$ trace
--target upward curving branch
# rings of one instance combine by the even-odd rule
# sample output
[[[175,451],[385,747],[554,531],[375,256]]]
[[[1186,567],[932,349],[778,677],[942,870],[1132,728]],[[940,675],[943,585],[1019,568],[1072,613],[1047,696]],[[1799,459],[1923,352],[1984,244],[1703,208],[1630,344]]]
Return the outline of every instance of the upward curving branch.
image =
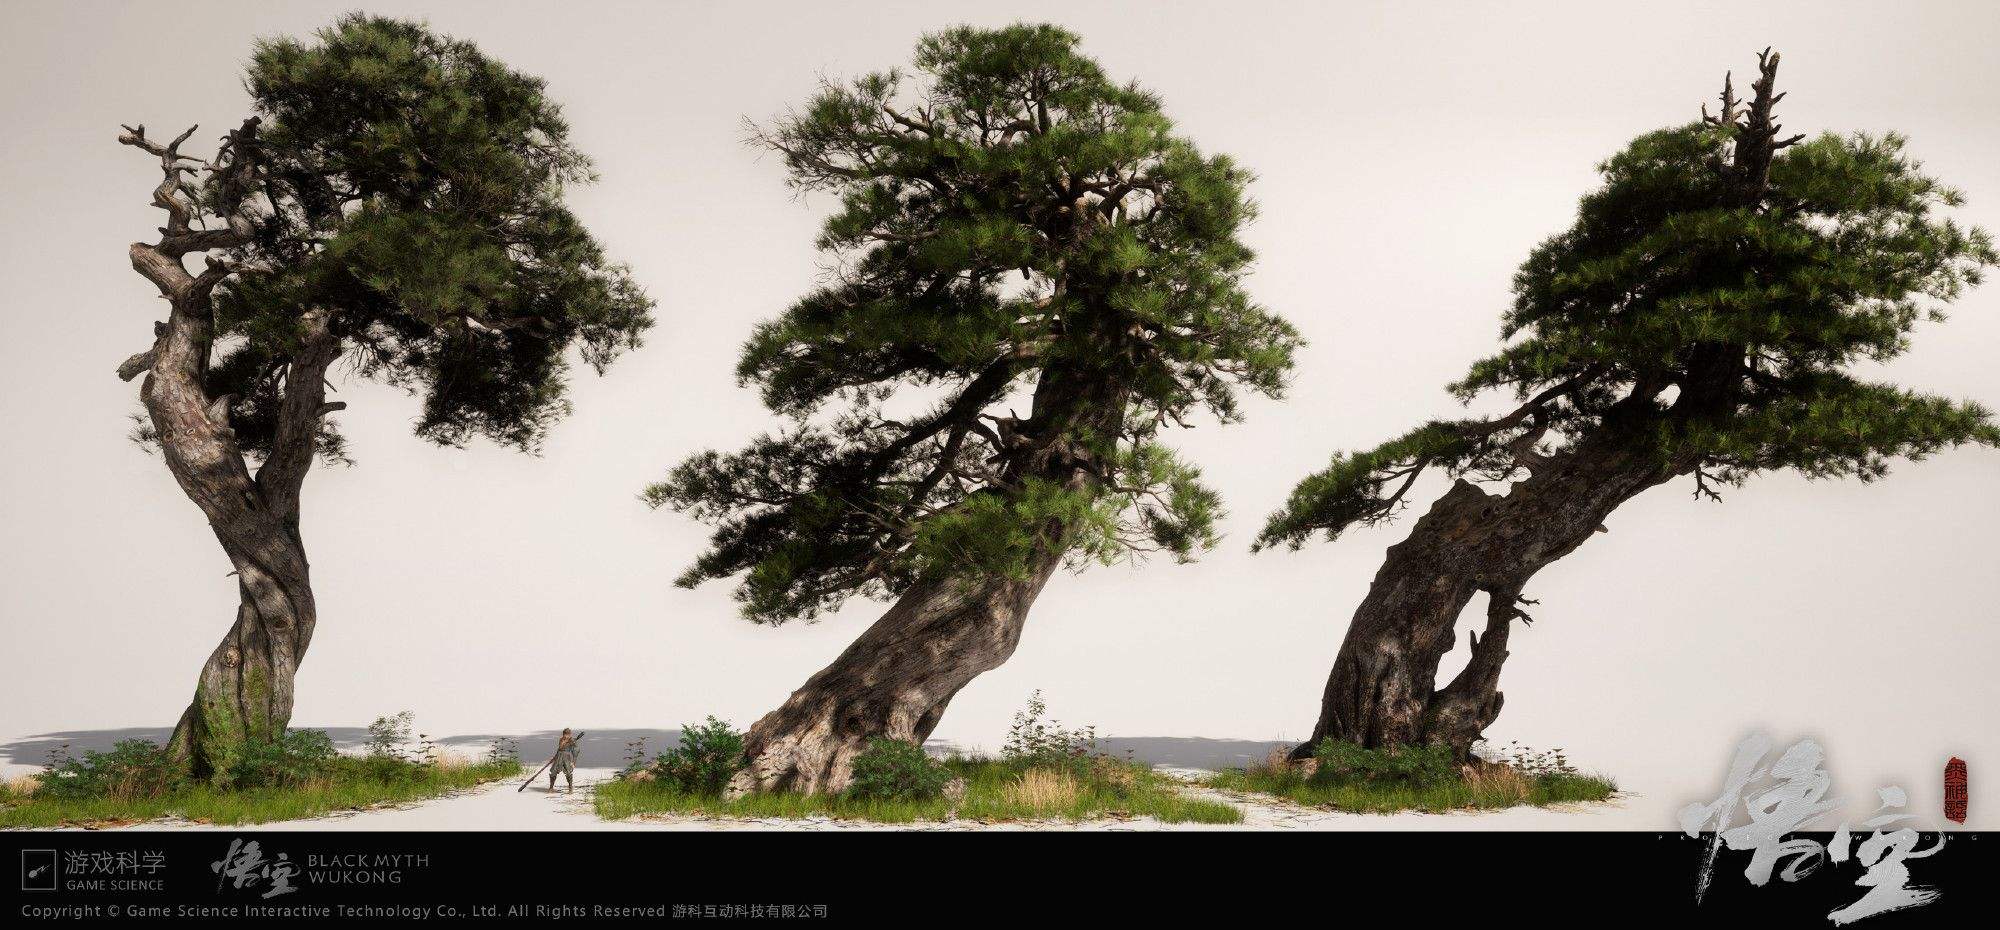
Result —
[[[157,330],[154,348],[129,358],[117,371],[121,379],[129,380],[141,372],[170,366],[198,386],[212,349],[213,323],[210,298],[215,288],[233,272],[228,262],[210,255],[201,274],[190,274],[181,259],[191,252],[227,249],[247,244],[255,234],[255,220],[248,203],[255,166],[256,135],[260,120],[254,116],[226,135],[214,161],[205,163],[178,150],[197,129],[193,125],[165,145],[148,138],[144,125],[125,126],[117,141],[158,157],[163,178],[153,191],[152,203],[167,213],[168,221],[156,243],[135,242],[128,248],[132,266],[168,299],[173,310],[164,328]],[[207,187],[215,193],[215,212],[203,209],[197,198],[202,189],[187,179],[202,169],[208,173]],[[220,223],[218,228],[207,228],[211,217]]]

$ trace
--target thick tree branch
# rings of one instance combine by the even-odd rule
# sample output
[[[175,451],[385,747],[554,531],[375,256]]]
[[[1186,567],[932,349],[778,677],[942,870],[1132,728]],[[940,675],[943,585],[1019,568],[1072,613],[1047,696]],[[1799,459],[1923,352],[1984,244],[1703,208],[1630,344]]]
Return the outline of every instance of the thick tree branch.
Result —
[[[325,372],[339,356],[342,342],[330,332],[326,311],[316,309],[307,313],[301,321],[301,348],[291,356],[270,451],[256,477],[257,484],[272,507],[283,513],[296,513],[303,482],[317,452],[322,419],[331,409],[344,409],[345,403],[325,403]]]

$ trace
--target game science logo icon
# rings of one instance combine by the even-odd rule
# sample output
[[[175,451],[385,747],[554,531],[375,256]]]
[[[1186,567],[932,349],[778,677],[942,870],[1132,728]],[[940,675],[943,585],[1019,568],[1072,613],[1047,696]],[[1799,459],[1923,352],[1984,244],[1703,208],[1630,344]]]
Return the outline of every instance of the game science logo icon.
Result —
[[[21,890],[26,891],[55,891],[57,887],[57,858],[56,851],[52,849],[23,849],[21,853]]]

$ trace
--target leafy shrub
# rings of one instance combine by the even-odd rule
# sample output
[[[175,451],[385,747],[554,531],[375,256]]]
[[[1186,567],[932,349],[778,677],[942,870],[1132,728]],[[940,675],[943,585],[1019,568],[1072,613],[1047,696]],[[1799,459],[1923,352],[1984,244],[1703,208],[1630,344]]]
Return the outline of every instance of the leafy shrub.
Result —
[[[425,766],[400,756],[367,754],[362,756],[337,756],[329,762],[329,772],[339,781],[371,782],[383,786],[403,786],[416,784],[422,781],[427,770]]]
[[[36,793],[57,799],[119,798],[124,799],[160,797],[180,789],[186,782],[185,770],[165,748],[148,740],[132,739],[117,742],[110,752],[86,751],[81,760],[64,752],[52,753]]]
[[[243,747],[231,761],[224,775],[229,786],[239,789],[294,787],[327,774],[337,753],[327,733],[316,730],[287,730],[275,739],[264,742],[253,742]]]
[[[352,778],[389,786],[404,786],[424,781],[424,767],[438,763],[438,753],[427,735],[414,751],[406,748],[417,715],[405,710],[399,714],[379,716],[368,727],[368,752],[359,758],[335,755],[328,763],[340,778]]]
[[[1417,787],[1430,787],[1448,783],[1458,776],[1450,747],[1438,745],[1414,746],[1410,745],[1371,749],[1329,737],[1317,744],[1313,753],[1317,763],[1312,780],[1323,783],[1358,782],[1385,783],[1402,783]]]
[[[1022,769],[1041,768],[1067,771],[1080,776],[1089,774],[1097,754],[1095,728],[1088,726],[1076,729],[1065,728],[1057,721],[1043,719],[1048,709],[1037,689],[1028,698],[1026,708],[1016,714],[1001,753],[1002,760]]]
[[[734,774],[743,767],[744,742],[742,735],[724,722],[710,715],[702,725],[683,725],[679,745],[656,758],[653,768],[656,778],[690,794],[719,795]]]
[[[391,716],[379,717],[368,726],[370,736],[367,745],[368,756],[406,759],[402,746],[411,739],[413,713],[407,710]]]
[[[953,775],[945,766],[927,755],[919,744],[912,742],[886,738],[874,738],[854,760],[848,793],[857,798],[892,801],[897,800],[921,801],[940,797]]]

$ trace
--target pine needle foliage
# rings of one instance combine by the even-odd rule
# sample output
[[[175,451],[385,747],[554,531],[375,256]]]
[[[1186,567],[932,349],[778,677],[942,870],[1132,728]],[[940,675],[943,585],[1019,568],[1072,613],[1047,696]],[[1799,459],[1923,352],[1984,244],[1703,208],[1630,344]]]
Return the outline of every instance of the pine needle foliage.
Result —
[[[589,161],[568,142],[568,127],[540,79],[511,70],[471,45],[407,21],[351,13],[308,41],[277,37],[257,43],[245,79],[260,126],[238,157],[256,161],[247,177],[256,235],[226,258],[236,272],[215,291],[217,357],[206,375],[211,396],[231,396],[230,423],[246,453],[268,454],[279,416],[287,362],[298,347],[308,311],[325,316],[353,371],[406,388],[423,399],[416,434],[440,444],[460,445],[476,435],[532,452],[555,420],[567,413],[564,379],[570,347],[598,370],[640,341],[653,305],[623,267],[613,263],[561,198],[567,186],[593,180]],[[240,201],[244,193],[211,182],[195,193],[211,204]],[[338,459],[344,447],[330,422],[322,424],[320,452]]]
[[[1476,363],[1449,390],[1464,403],[1489,392],[1511,392],[1522,406],[1502,418],[1430,421],[1371,450],[1335,455],[1327,468],[1304,479],[1262,532],[1256,546],[1300,545],[1317,531],[1335,539],[1347,528],[1391,519],[1419,474],[1432,467],[1452,476],[1504,481],[1543,457],[1565,455],[1593,437],[1608,438],[1695,479],[1699,496],[1765,471],[1791,469],[1812,478],[1880,478],[1894,457],[1917,459],[1964,442],[2000,446],[2000,432],[1983,406],[1857,378],[1853,366],[1903,355],[1917,322],[1943,320],[1943,308],[1997,261],[1993,239],[1944,215],[1962,196],[1925,173],[1896,133],[1780,137],[1771,119],[1778,57],[1766,51],[1752,101],[1741,107],[1726,82],[1721,115],[1644,134],[1599,166],[1603,186],[1583,197],[1572,226],[1537,246],[1513,278],[1513,307],[1503,316],[1501,351]]]
[[[812,617],[856,594],[891,598],[923,577],[1026,573],[1031,552],[1061,549],[1074,567],[1157,550],[1182,560],[1215,543],[1219,498],[1157,435],[1203,409],[1225,423],[1240,417],[1239,390],[1278,396],[1299,340],[1292,326],[1253,303],[1240,284],[1253,256],[1237,235],[1254,213],[1243,168],[1176,135],[1158,97],[1134,84],[1116,83],[1079,50],[1078,36],[1054,26],[1020,25],[998,29],[955,28],[924,37],[911,67],[826,85],[805,107],[755,131],[754,143],[781,156],[795,188],[838,198],[817,242],[839,267],[830,280],[757,329],[744,348],[737,374],[792,425],[732,453],[707,451],[687,459],[644,497],[716,525],[711,547],[679,579],[684,586],[739,575],[743,613],[760,623]]]

